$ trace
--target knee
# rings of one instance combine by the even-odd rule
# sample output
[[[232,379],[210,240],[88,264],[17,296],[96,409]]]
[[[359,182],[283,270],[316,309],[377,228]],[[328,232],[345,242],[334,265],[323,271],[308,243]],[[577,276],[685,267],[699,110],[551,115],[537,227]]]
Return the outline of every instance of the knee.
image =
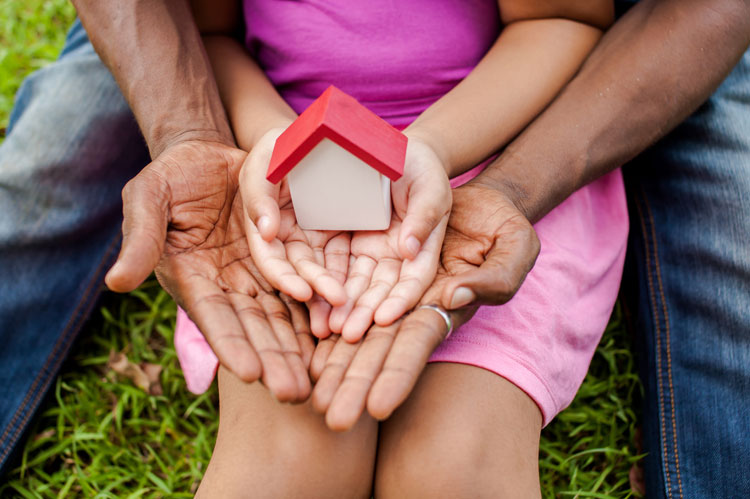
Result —
[[[531,452],[521,456],[509,449],[499,449],[494,446],[495,438],[487,438],[479,428],[447,428],[431,434],[401,435],[401,437],[382,442],[378,450],[375,483],[376,498],[403,497],[469,498],[490,497],[495,498],[528,497],[540,497],[539,489],[537,455]],[[515,459],[507,459],[511,453]]]
[[[256,393],[251,404],[236,407],[227,403],[222,408],[216,447],[199,490],[199,497],[308,497],[312,498],[357,497],[370,497],[374,464],[376,427],[373,421],[364,421],[350,432],[343,434],[334,433],[326,428],[321,416],[313,412],[307,405],[293,406],[278,404],[263,393],[261,397]]]
[[[470,428],[460,434],[437,434],[430,438],[405,435],[398,442],[384,442],[379,449],[375,483],[377,497],[482,497],[490,494],[486,484],[487,478],[503,472],[494,468],[491,462],[483,458],[488,452],[481,439]]]

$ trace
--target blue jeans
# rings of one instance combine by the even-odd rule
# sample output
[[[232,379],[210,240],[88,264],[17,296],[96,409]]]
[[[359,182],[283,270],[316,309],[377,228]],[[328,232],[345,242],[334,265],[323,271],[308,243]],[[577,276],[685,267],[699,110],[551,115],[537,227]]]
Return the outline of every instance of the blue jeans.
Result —
[[[27,78],[18,94],[5,141],[0,146],[0,469],[4,465],[58,371],[71,345],[102,289],[103,276],[119,250],[121,214],[121,189],[150,159],[134,119],[113,78],[94,52],[80,23],[76,23],[69,34],[60,60]]]
[[[750,282],[750,51],[706,103],[669,135],[623,168],[631,212],[631,239],[625,277],[636,318],[642,377],[645,386],[644,429],[647,497],[750,498]]]
[[[674,132],[625,168],[632,202],[631,272],[640,336],[646,397],[644,420],[647,449],[648,497],[750,497],[750,485],[742,468],[749,453],[750,402],[750,253],[745,242],[750,231],[750,53],[705,105]],[[120,189],[149,159],[133,118],[111,77],[96,56],[77,22],[59,61],[29,78],[20,91],[7,139],[0,147],[0,452],[2,467],[53,379],[71,343],[100,291],[103,275],[116,254],[119,241]]]

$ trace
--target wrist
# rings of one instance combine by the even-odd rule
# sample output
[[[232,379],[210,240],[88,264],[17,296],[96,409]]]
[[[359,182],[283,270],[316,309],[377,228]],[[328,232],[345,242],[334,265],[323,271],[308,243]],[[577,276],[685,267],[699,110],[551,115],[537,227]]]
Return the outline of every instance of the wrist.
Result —
[[[247,151],[251,150],[266,136],[270,134],[280,135],[295,121],[287,117],[279,116],[278,118],[266,120],[262,125],[257,127],[253,130],[249,131],[240,130],[237,134],[237,141],[240,147]]]
[[[167,149],[181,143],[194,141],[220,143],[229,147],[238,147],[230,131],[226,131],[214,129],[200,129],[192,128],[190,129],[177,129],[165,130],[163,134],[155,134],[152,139],[147,141],[152,158],[156,158]]]
[[[179,100],[181,105],[176,102],[166,103],[154,103],[152,98],[132,99],[135,105],[134,109],[153,159],[169,147],[187,141],[201,141],[221,143],[231,147],[236,147],[236,143],[225,111],[217,95],[202,96],[195,93],[186,91],[181,93]],[[169,112],[176,107],[181,108],[180,112]]]
[[[411,125],[402,132],[407,136],[409,141],[417,141],[427,147],[439,160],[448,178],[452,178],[452,171],[447,152],[440,144],[440,141],[436,140],[435,135],[430,133],[429,131],[421,127]]]
[[[580,180],[577,174],[580,161],[573,157],[532,156],[528,154],[522,154],[509,147],[481,173],[470,182],[494,189],[508,199],[531,223],[535,223],[566,198],[580,186]]]

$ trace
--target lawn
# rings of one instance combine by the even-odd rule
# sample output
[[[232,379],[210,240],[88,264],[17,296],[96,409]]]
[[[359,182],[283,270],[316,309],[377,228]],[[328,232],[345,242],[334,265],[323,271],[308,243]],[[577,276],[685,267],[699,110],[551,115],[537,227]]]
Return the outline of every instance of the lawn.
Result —
[[[153,279],[126,297],[104,292],[91,320],[86,324],[36,418],[15,463],[0,481],[0,497],[191,497],[208,462],[214,442],[219,417],[216,386],[200,397],[187,393],[171,342],[176,306]],[[587,497],[614,498],[638,497],[630,482],[639,458],[635,443],[638,423],[637,403],[641,390],[619,306],[614,314],[592,363],[591,369],[574,403],[543,431],[540,458],[541,482],[545,497]],[[23,77],[53,60],[63,44],[65,31],[76,13],[65,0],[0,0],[0,142],[6,126],[14,95]],[[144,367],[156,382],[143,389],[117,372],[111,355],[122,352],[130,362]]]

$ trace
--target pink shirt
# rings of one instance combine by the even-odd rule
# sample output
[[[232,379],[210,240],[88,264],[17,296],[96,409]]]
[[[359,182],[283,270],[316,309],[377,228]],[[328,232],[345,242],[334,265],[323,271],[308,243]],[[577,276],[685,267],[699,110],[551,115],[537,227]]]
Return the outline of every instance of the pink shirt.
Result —
[[[397,128],[406,127],[427,108],[461,81],[477,64],[497,38],[500,28],[496,0],[297,0],[244,0],[244,13],[247,26],[246,45],[284,98],[299,114],[332,83],[352,96]]]

